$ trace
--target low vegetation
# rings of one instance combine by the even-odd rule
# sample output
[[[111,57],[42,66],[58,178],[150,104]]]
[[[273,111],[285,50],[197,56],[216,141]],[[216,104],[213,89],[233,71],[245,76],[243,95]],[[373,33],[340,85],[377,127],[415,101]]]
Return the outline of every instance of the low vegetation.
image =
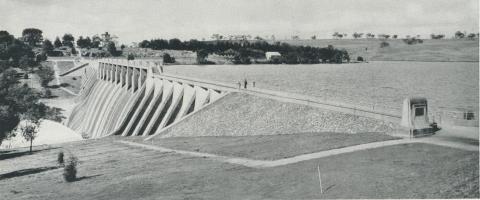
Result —
[[[77,179],[76,174],[77,176],[77,170],[78,158],[73,155],[70,155],[64,167],[63,176],[65,181],[70,182],[72,182],[76,180]]]

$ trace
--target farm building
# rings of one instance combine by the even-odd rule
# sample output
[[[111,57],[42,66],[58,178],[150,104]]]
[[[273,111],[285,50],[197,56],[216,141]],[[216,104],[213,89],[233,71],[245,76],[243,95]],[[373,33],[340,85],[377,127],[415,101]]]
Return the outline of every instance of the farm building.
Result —
[[[266,59],[270,61],[271,60],[276,57],[281,57],[281,54],[278,52],[266,52],[265,55]]]

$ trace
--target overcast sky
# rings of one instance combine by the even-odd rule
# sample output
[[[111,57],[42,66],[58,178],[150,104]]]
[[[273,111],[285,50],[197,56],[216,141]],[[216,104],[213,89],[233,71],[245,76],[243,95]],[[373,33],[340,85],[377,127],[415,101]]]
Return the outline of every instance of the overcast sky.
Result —
[[[478,0],[0,0],[0,30],[6,30],[19,37],[23,28],[34,27],[44,31],[44,37],[52,39],[56,36],[71,32],[74,36],[85,35],[93,35],[107,31],[119,37],[120,42],[128,43],[154,38],[171,38],[176,37],[182,40],[208,38],[213,32],[224,35],[235,34],[245,34],[265,36],[274,34],[277,39],[283,39],[292,35],[298,35],[303,38],[315,35],[321,38],[331,38],[331,34],[337,31],[351,35],[354,31],[393,34],[403,36],[420,34],[425,38],[431,33],[441,33],[451,36],[457,30],[472,32],[479,32],[479,10]]]

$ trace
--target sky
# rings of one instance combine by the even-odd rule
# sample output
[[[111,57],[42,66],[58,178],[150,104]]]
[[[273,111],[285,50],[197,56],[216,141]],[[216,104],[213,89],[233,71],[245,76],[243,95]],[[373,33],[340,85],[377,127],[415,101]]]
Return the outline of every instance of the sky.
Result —
[[[421,34],[426,39],[431,33],[446,34],[449,38],[457,30],[477,33],[479,29],[479,0],[474,0],[0,0],[0,30],[6,30],[17,37],[21,35],[22,29],[32,27],[41,29],[44,33],[44,37],[52,40],[57,36],[70,33],[77,37],[81,35],[86,36],[108,32],[119,37],[119,42],[127,44],[153,38],[179,38],[183,40],[209,38],[214,33],[225,35],[246,34],[263,37],[274,35],[278,39],[284,39],[296,34],[305,39],[315,34],[319,38],[331,38],[334,32],[347,33],[350,37],[353,32],[395,34],[400,36]]]

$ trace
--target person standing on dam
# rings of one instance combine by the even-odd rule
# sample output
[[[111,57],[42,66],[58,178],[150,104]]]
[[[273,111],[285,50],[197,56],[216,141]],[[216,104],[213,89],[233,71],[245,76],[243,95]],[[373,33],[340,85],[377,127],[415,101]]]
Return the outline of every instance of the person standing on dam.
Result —
[[[248,85],[247,80],[245,77],[244,82],[244,89],[247,89],[247,83]]]
[[[238,89],[241,89],[241,82],[239,81],[237,83],[238,85]]]

